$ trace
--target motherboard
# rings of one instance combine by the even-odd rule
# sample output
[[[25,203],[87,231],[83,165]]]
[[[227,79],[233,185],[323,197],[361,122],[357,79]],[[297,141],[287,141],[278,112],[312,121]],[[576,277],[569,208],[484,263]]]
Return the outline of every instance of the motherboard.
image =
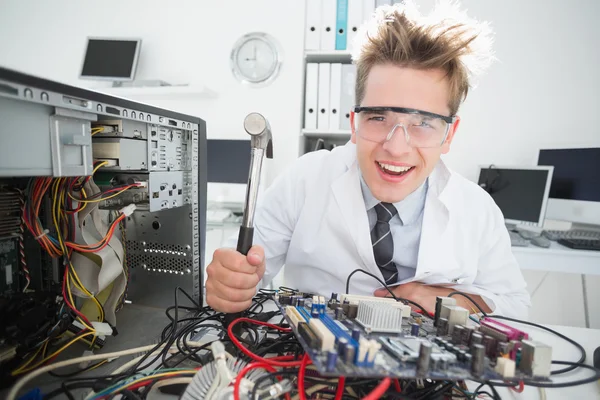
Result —
[[[467,309],[456,305],[455,297],[437,297],[435,316],[424,315],[413,311],[409,306],[390,298],[331,294],[331,299],[306,293],[280,293],[275,296],[275,300],[297,338],[319,372],[324,376],[337,376],[370,378],[389,377],[402,379],[463,380],[469,379],[478,381],[501,380],[508,382],[530,381],[549,382],[551,359],[551,347],[530,339],[528,334],[505,324],[494,318],[485,317],[475,322]]]

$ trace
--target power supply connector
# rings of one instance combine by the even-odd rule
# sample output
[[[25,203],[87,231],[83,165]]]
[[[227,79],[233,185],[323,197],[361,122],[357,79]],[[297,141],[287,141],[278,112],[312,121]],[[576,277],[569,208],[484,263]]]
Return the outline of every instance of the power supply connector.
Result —
[[[94,328],[96,337],[97,336],[112,336],[113,332],[112,328],[108,323],[95,321],[91,321],[92,327]]]
[[[121,209],[120,212],[122,213],[127,217],[131,215],[136,209],[136,205],[134,204],[129,204]]]

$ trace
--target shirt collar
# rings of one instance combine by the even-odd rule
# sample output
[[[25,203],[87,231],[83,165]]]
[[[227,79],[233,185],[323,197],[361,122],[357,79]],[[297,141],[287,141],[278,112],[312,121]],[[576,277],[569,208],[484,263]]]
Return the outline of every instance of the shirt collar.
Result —
[[[415,222],[418,218],[424,207],[428,188],[428,178],[422,185],[400,202],[393,203],[404,226],[405,225],[409,225]],[[374,207],[380,202],[372,193],[364,180],[362,173],[360,173],[361,188],[365,204],[367,211]]]

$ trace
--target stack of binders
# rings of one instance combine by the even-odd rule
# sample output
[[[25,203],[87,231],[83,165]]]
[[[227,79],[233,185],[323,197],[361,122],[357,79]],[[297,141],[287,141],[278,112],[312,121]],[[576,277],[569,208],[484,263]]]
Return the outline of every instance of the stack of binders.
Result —
[[[354,105],[355,97],[354,91],[356,76],[356,68],[354,64],[331,63],[308,63],[306,73],[305,102],[304,127],[307,130],[318,130],[322,132],[337,131],[350,131],[350,111]]]
[[[335,50],[344,51],[349,50],[359,27],[370,17],[376,7],[402,2],[397,0],[307,0],[305,31],[305,50],[320,50],[331,51]]]

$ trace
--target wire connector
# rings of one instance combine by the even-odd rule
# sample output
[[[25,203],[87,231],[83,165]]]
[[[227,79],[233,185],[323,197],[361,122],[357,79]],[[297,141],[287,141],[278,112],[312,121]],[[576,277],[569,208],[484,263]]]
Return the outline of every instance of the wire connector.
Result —
[[[108,323],[95,321],[91,321],[91,324],[95,331],[95,335],[98,336],[112,336],[113,332],[112,328]]]
[[[127,217],[129,217],[136,209],[137,208],[135,204],[129,204],[121,209],[120,212],[124,214]]]

